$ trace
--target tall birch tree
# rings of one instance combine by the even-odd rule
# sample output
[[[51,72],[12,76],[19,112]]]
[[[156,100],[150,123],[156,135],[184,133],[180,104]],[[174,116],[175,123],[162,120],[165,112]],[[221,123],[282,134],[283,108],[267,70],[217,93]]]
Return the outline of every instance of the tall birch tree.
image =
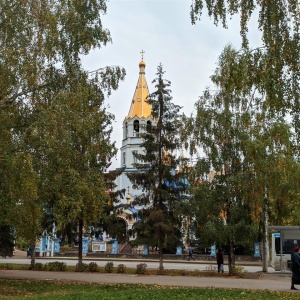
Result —
[[[229,271],[233,274],[235,263],[234,247],[238,243],[244,243],[258,237],[259,222],[268,200],[267,209],[274,212],[274,215],[285,215],[284,211],[288,209],[289,202],[283,203],[280,196],[285,191],[287,200],[288,194],[295,196],[299,191],[296,184],[286,185],[286,180],[293,178],[293,170],[298,164],[293,153],[293,133],[287,121],[282,117],[271,117],[272,114],[265,103],[267,100],[254,83],[261,74],[252,67],[265,56],[252,56],[252,52],[234,50],[229,44],[224,50],[220,56],[217,69],[211,78],[216,88],[213,92],[207,89],[196,104],[196,116],[187,122],[188,126],[187,132],[193,132],[190,144],[203,149],[204,158],[198,160],[195,169],[197,176],[194,180],[196,184],[193,190],[195,204],[198,212],[195,216],[198,223],[200,236],[210,235],[210,243],[213,239],[229,246]],[[203,184],[198,184],[199,179],[203,179],[212,170],[214,174],[213,179]]]
[[[110,127],[113,117],[106,110],[103,104],[105,93],[110,94],[112,89],[116,89],[120,80],[124,78],[125,70],[118,67],[103,67],[98,73],[90,74],[82,67],[81,58],[92,49],[101,48],[111,41],[110,32],[102,26],[101,16],[107,12],[106,0],[78,1],[59,1],[49,0],[9,1],[3,0],[0,5],[1,16],[0,21],[0,114],[1,118],[0,133],[0,181],[1,221],[24,228],[29,224],[15,224],[14,213],[23,214],[20,220],[26,220],[30,225],[36,227],[26,237],[33,246],[40,230],[41,214],[45,212],[45,206],[55,198],[55,208],[56,218],[62,220],[62,204],[58,207],[58,203],[65,203],[67,211],[67,200],[72,202],[73,213],[80,211],[82,215],[87,215],[85,209],[90,211],[90,217],[94,215],[93,205],[105,199],[103,177],[100,172],[104,172],[109,160],[115,152],[114,144],[109,141]],[[22,170],[21,174],[32,174],[28,177],[19,176],[18,170]],[[77,169],[71,167],[72,163],[77,164]],[[96,120],[100,120],[98,129],[96,127]],[[36,212],[33,220],[30,213]],[[63,221],[73,220],[70,216]],[[76,220],[81,224],[82,217]],[[84,200],[87,207],[82,208]],[[100,185],[96,189],[96,181]],[[16,230],[21,234],[23,230]]]

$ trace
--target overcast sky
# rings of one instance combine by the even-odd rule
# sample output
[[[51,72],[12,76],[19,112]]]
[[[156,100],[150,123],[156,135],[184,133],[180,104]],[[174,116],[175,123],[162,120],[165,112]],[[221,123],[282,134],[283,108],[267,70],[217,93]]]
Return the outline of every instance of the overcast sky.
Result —
[[[113,42],[105,47],[92,52],[82,60],[85,68],[90,71],[107,66],[117,65],[126,68],[126,78],[120,85],[118,90],[113,92],[108,100],[109,106],[109,111],[115,115],[114,131],[111,137],[116,143],[117,148],[120,149],[122,140],[122,124],[125,117],[128,113],[139,74],[139,63],[141,59],[141,50],[145,51],[144,58],[146,65],[146,79],[151,93],[153,89],[152,81],[156,76],[157,66],[161,63],[165,71],[165,79],[171,80],[171,88],[174,103],[183,106],[182,112],[188,115],[193,112],[194,104],[207,86],[212,86],[209,78],[214,72],[218,58],[226,44],[231,43],[236,49],[240,49],[239,22],[239,16],[228,22],[229,29],[223,29],[219,24],[217,28],[204,10],[202,18],[196,25],[192,25],[190,19],[190,6],[193,0],[109,0],[107,14],[102,17],[103,26],[110,30]],[[120,167],[120,150],[119,152],[110,169]],[[250,32],[255,43],[258,39],[258,34],[255,30],[255,24]]]

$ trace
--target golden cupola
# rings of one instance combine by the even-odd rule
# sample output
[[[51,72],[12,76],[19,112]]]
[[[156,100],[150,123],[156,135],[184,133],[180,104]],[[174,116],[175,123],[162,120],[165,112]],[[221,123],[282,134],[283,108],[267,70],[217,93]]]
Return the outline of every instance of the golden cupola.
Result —
[[[139,64],[139,69],[140,69],[138,81],[136,87],[131,104],[129,112],[126,118],[127,119],[131,119],[135,117],[142,118],[148,118],[151,114],[151,105],[149,104],[145,101],[147,98],[149,94],[148,86],[146,81],[145,74],[145,69],[146,65],[142,57],[142,61]]]

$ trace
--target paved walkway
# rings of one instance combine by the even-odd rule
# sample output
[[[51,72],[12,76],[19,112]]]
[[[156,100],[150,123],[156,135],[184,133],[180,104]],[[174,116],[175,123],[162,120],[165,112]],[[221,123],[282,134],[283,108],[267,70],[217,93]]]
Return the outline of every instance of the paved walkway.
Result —
[[[207,287],[230,288],[249,289],[281,291],[299,292],[290,290],[290,277],[277,275],[275,276],[270,275],[259,279],[253,279],[210,277],[176,276],[166,276],[154,275],[156,276],[140,275],[114,274],[67,272],[32,271],[21,270],[0,270],[0,279],[21,279],[44,280],[55,280],[87,282],[104,283],[124,283],[147,284],[174,286],[197,287]]]
[[[300,285],[299,287],[299,291],[290,291],[290,276],[283,274],[275,273],[270,273],[262,274],[261,279],[248,279],[224,277],[204,277],[182,276],[140,275],[90,273],[70,272],[56,272],[40,271],[18,270],[0,270],[0,279],[21,279],[44,280],[55,280],[103,283],[122,283],[151,284],[171,286],[200,287],[232,288],[265,290],[264,289],[276,291],[289,291],[293,293],[300,293]],[[15,253],[16,256],[20,256],[25,255],[22,253]]]

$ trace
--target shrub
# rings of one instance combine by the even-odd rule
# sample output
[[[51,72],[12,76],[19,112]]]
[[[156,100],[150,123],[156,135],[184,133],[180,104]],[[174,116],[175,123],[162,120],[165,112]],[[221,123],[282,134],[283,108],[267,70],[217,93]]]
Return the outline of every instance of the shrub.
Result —
[[[141,264],[138,264],[136,270],[136,274],[146,274],[147,272],[147,264],[143,263],[139,263]]]
[[[54,261],[56,262],[50,262],[45,265],[45,270],[52,271],[65,271],[67,270],[67,266],[66,263],[62,262]]]
[[[98,272],[98,267],[97,263],[93,262],[91,262],[88,266],[88,272]]]
[[[29,269],[32,270],[41,271],[45,268],[44,267],[42,263],[35,263],[35,264],[30,266]]]
[[[78,263],[77,265],[76,263],[75,272],[87,272],[88,270],[88,265],[84,263]]]
[[[241,277],[245,277],[247,275],[247,271],[244,268],[244,267],[239,266],[235,265],[232,269],[231,275],[235,275]]]
[[[16,243],[16,248],[22,251],[27,251],[28,247],[28,242],[22,238],[18,237],[17,236]]]
[[[105,266],[105,273],[112,273],[113,271],[113,262],[107,262]]]
[[[60,247],[60,252],[71,251],[74,249],[69,245],[64,245]]]
[[[117,273],[125,273],[126,267],[124,264],[119,264],[117,268]]]

